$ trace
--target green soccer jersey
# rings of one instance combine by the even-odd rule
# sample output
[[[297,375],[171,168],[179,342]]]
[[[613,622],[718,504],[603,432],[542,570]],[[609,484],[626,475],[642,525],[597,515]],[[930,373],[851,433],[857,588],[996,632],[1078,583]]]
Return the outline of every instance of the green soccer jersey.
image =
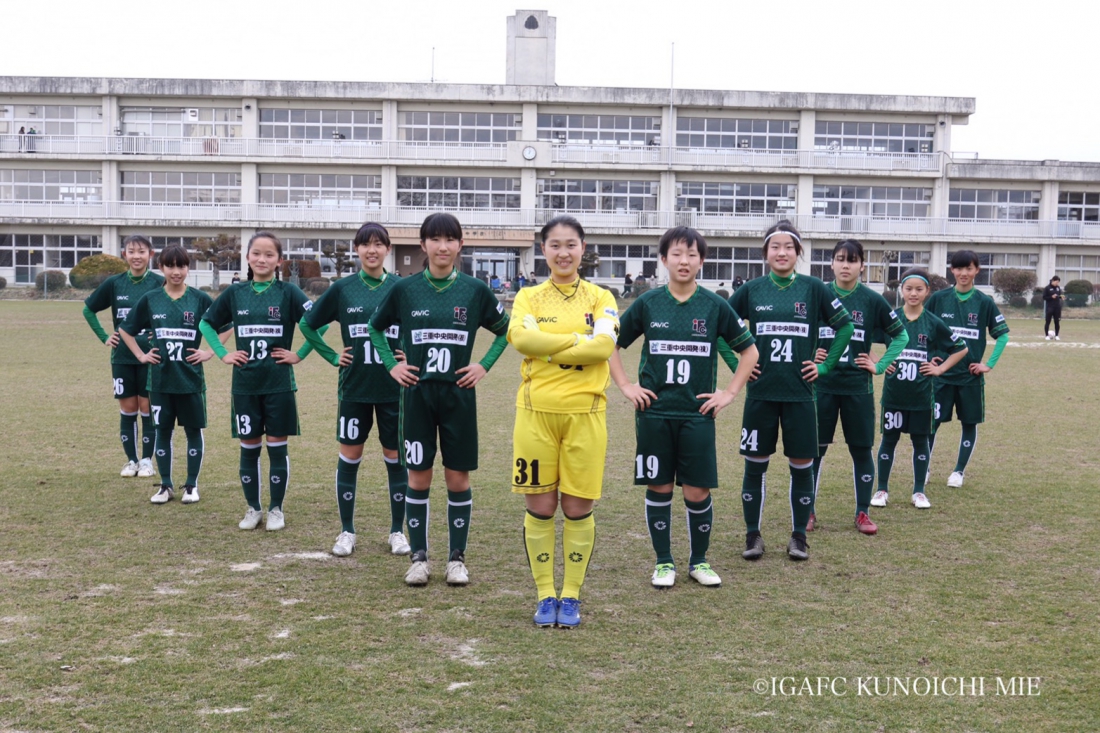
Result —
[[[961,300],[953,287],[933,293],[924,307],[943,320],[952,331],[965,341],[969,353],[958,364],[937,380],[944,383],[961,385],[972,384],[984,384],[984,375],[974,375],[969,372],[969,365],[983,361],[986,344],[986,332],[995,339],[1009,332],[1009,328],[993,299],[975,288],[971,290],[968,298]]]
[[[931,360],[936,353],[949,355],[966,347],[963,340],[926,307],[916,320],[911,321],[903,315],[899,319],[908,333],[909,341],[894,363],[895,371],[884,379],[882,403],[884,409],[901,410],[932,410],[934,403],[934,379],[921,374],[919,370],[920,365]]]
[[[163,288],[146,293],[132,308],[121,328],[131,335],[144,331],[151,333],[150,346],[157,349],[160,362],[149,367],[149,389],[154,392],[178,394],[198,393],[206,390],[202,363],[192,365],[186,361],[192,349],[200,349],[202,337],[197,325],[213,302],[210,295],[188,286],[185,292],[179,299],[172,299]]]
[[[246,352],[249,360],[246,365],[233,368],[232,393],[237,394],[270,394],[297,390],[292,365],[276,363],[272,350],[278,348],[291,349],[295,325],[312,306],[312,302],[296,285],[274,279],[269,287],[258,292],[251,280],[232,285],[221,294],[202,318],[220,332],[229,323],[234,323],[236,349]]]
[[[429,278],[427,269],[420,274],[399,280],[392,288],[371,319],[371,326],[377,331],[386,331],[398,323],[401,329],[401,346],[409,365],[418,367],[417,377],[422,381],[456,382],[460,377],[456,371],[470,364],[476,331],[482,326],[498,336],[507,333],[508,315],[486,283],[456,271],[441,285]]]
[[[742,352],[755,342],[746,326],[725,300],[700,286],[687,301],[679,302],[665,287],[642,294],[620,318],[618,346],[626,348],[640,337],[645,337],[639,368],[639,384],[657,394],[657,400],[638,415],[645,417],[702,418],[713,419],[713,414],[701,415],[698,410],[703,403],[696,395],[715,392],[718,367],[717,340],[722,337],[736,352]]]
[[[306,323],[315,330],[334,321],[339,321],[344,347],[352,347],[353,364],[340,368],[338,398],[342,401],[370,403],[386,403],[397,402],[399,398],[399,385],[389,375],[378,353],[371,344],[368,327],[371,316],[400,279],[396,276],[387,272],[375,285],[361,271],[358,275],[341,279],[326,291],[313,305],[306,317]],[[386,332],[391,349],[399,348],[399,325],[395,323]]]
[[[757,379],[749,382],[746,397],[750,399],[786,402],[814,401],[814,385],[802,379],[803,362],[814,360],[821,326],[829,326],[835,330],[850,323],[850,316],[842,303],[822,281],[810,276],[795,274],[787,284],[778,284],[770,274],[751,280],[736,290],[729,302],[735,311],[750,322],[760,354],[759,365],[761,372]]]
[[[827,286],[841,302],[850,315],[854,327],[854,331],[848,346],[833,369],[815,382],[817,391],[840,395],[873,394],[873,374],[855,365],[857,355],[870,353],[873,332],[880,331],[894,338],[905,328],[882,295],[862,284],[858,284],[854,290],[846,296],[841,293],[834,282]],[[821,325],[819,329],[819,348],[830,349],[836,331],[830,326]]]
[[[95,313],[111,308],[112,316],[112,330],[117,331],[127,317],[133,306],[147,293],[163,287],[165,278],[149,269],[140,279],[135,281],[130,275],[129,271],[112,276],[106,280],[85,300],[84,305],[91,311]],[[115,364],[138,364],[137,360],[125,345],[121,344],[112,350],[111,362]],[[134,334],[138,343],[145,352],[149,349],[149,337],[147,333]]]

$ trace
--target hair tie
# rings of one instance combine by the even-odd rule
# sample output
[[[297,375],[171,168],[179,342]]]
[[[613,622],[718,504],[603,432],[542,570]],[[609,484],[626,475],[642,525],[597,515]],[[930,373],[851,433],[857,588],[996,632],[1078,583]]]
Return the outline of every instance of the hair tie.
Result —
[[[764,239],[764,245],[773,236],[780,234],[786,234],[790,236],[799,244],[801,244],[801,239],[794,231],[783,230],[779,229],[767,235]]]
[[[915,274],[910,274],[902,278],[901,283],[904,283],[907,279],[916,278],[921,280],[930,287],[930,284],[928,280],[922,276],[914,273]]]

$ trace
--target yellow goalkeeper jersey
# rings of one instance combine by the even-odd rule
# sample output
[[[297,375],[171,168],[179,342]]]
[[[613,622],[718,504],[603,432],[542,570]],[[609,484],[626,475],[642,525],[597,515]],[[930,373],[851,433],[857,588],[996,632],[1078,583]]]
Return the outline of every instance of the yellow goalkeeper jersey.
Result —
[[[578,334],[591,337],[597,321],[611,318],[614,334],[618,331],[618,313],[615,298],[609,291],[582,279],[574,285],[558,286],[548,277],[542,284],[519,290],[514,302],[509,329],[509,342],[516,329],[523,329],[525,316],[535,316],[541,331],[553,334]],[[517,395],[517,407],[529,410],[554,413],[576,413],[603,412],[606,408],[605,391],[610,383],[609,365],[606,360],[596,364],[573,365],[553,357],[551,362],[532,356],[525,356],[521,369],[522,382]]]

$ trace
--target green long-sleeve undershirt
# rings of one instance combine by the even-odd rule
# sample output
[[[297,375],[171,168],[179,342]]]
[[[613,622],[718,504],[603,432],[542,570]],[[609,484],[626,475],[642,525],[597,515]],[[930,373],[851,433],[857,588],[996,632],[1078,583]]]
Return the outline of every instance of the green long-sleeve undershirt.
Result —
[[[886,351],[880,360],[876,364],[875,374],[880,375],[884,374],[886,370],[898,357],[909,341],[909,336],[907,330],[902,329],[898,335],[892,339]]]
[[[993,351],[985,365],[991,369],[995,367],[1009,341],[1009,334],[1005,333],[997,338]]]
[[[86,305],[83,309],[83,316],[92,330],[102,343],[106,343],[109,337],[103,328],[95,312],[91,311]]]
[[[829,373],[838,362],[844,351],[848,346],[854,331],[854,325],[851,322],[836,330],[835,336],[827,354],[825,361],[817,366],[818,375],[823,376]]]
[[[719,355],[732,372],[736,373],[739,362],[737,355],[724,339],[719,337],[717,344],[717,348]]]
[[[323,335],[327,329],[328,325],[323,326],[320,330],[315,330],[309,326],[305,317],[299,322],[299,329],[307,341],[317,353],[329,363],[334,366],[339,366],[340,354],[330,347],[324,339]]]

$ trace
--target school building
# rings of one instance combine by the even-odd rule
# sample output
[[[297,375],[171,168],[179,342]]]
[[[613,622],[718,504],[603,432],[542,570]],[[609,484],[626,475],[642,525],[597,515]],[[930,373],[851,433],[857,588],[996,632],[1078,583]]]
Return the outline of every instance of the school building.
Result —
[[[280,235],[293,259],[318,259],[330,271],[321,249],[348,241],[363,221],[381,221],[394,235],[391,269],[406,275],[422,268],[417,229],[426,214],[442,210],[456,214],[466,230],[466,271],[510,280],[521,272],[547,276],[535,239],[542,223],[562,212],[580,219],[599,258],[596,282],[619,286],[627,273],[661,279],[655,244],[666,227],[688,224],[704,232],[712,248],[701,277],[709,288],[761,275],[760,236],[776,219],[789,218],[804,234],[808,250],[802,270],[829,279],[828,254],[838,238],[859,238],[869,250],[868,280],[881,285],[916,263],[945,275],[950,252],[974,248],[983,260],[983,286],[997,267],[1032,268],[1042,284],[1053,274],[1100,283],[1100,163],[984,159],[952,151],[952,130],[975,112],[973,98],[559,86],[554,83],[556,24],[547,12],[535,10],[507,18],[507,77],[503,85],[51,77],[0,77],[0,275],[13,284],[31,283],[41,269],[69,270],[80,258],[99,252],[118,253],[122,237],[142,232],[159,246],[227,233],[246,239],[259,228]],[[199,263],[195,280],[209,283],[209,264]]]

